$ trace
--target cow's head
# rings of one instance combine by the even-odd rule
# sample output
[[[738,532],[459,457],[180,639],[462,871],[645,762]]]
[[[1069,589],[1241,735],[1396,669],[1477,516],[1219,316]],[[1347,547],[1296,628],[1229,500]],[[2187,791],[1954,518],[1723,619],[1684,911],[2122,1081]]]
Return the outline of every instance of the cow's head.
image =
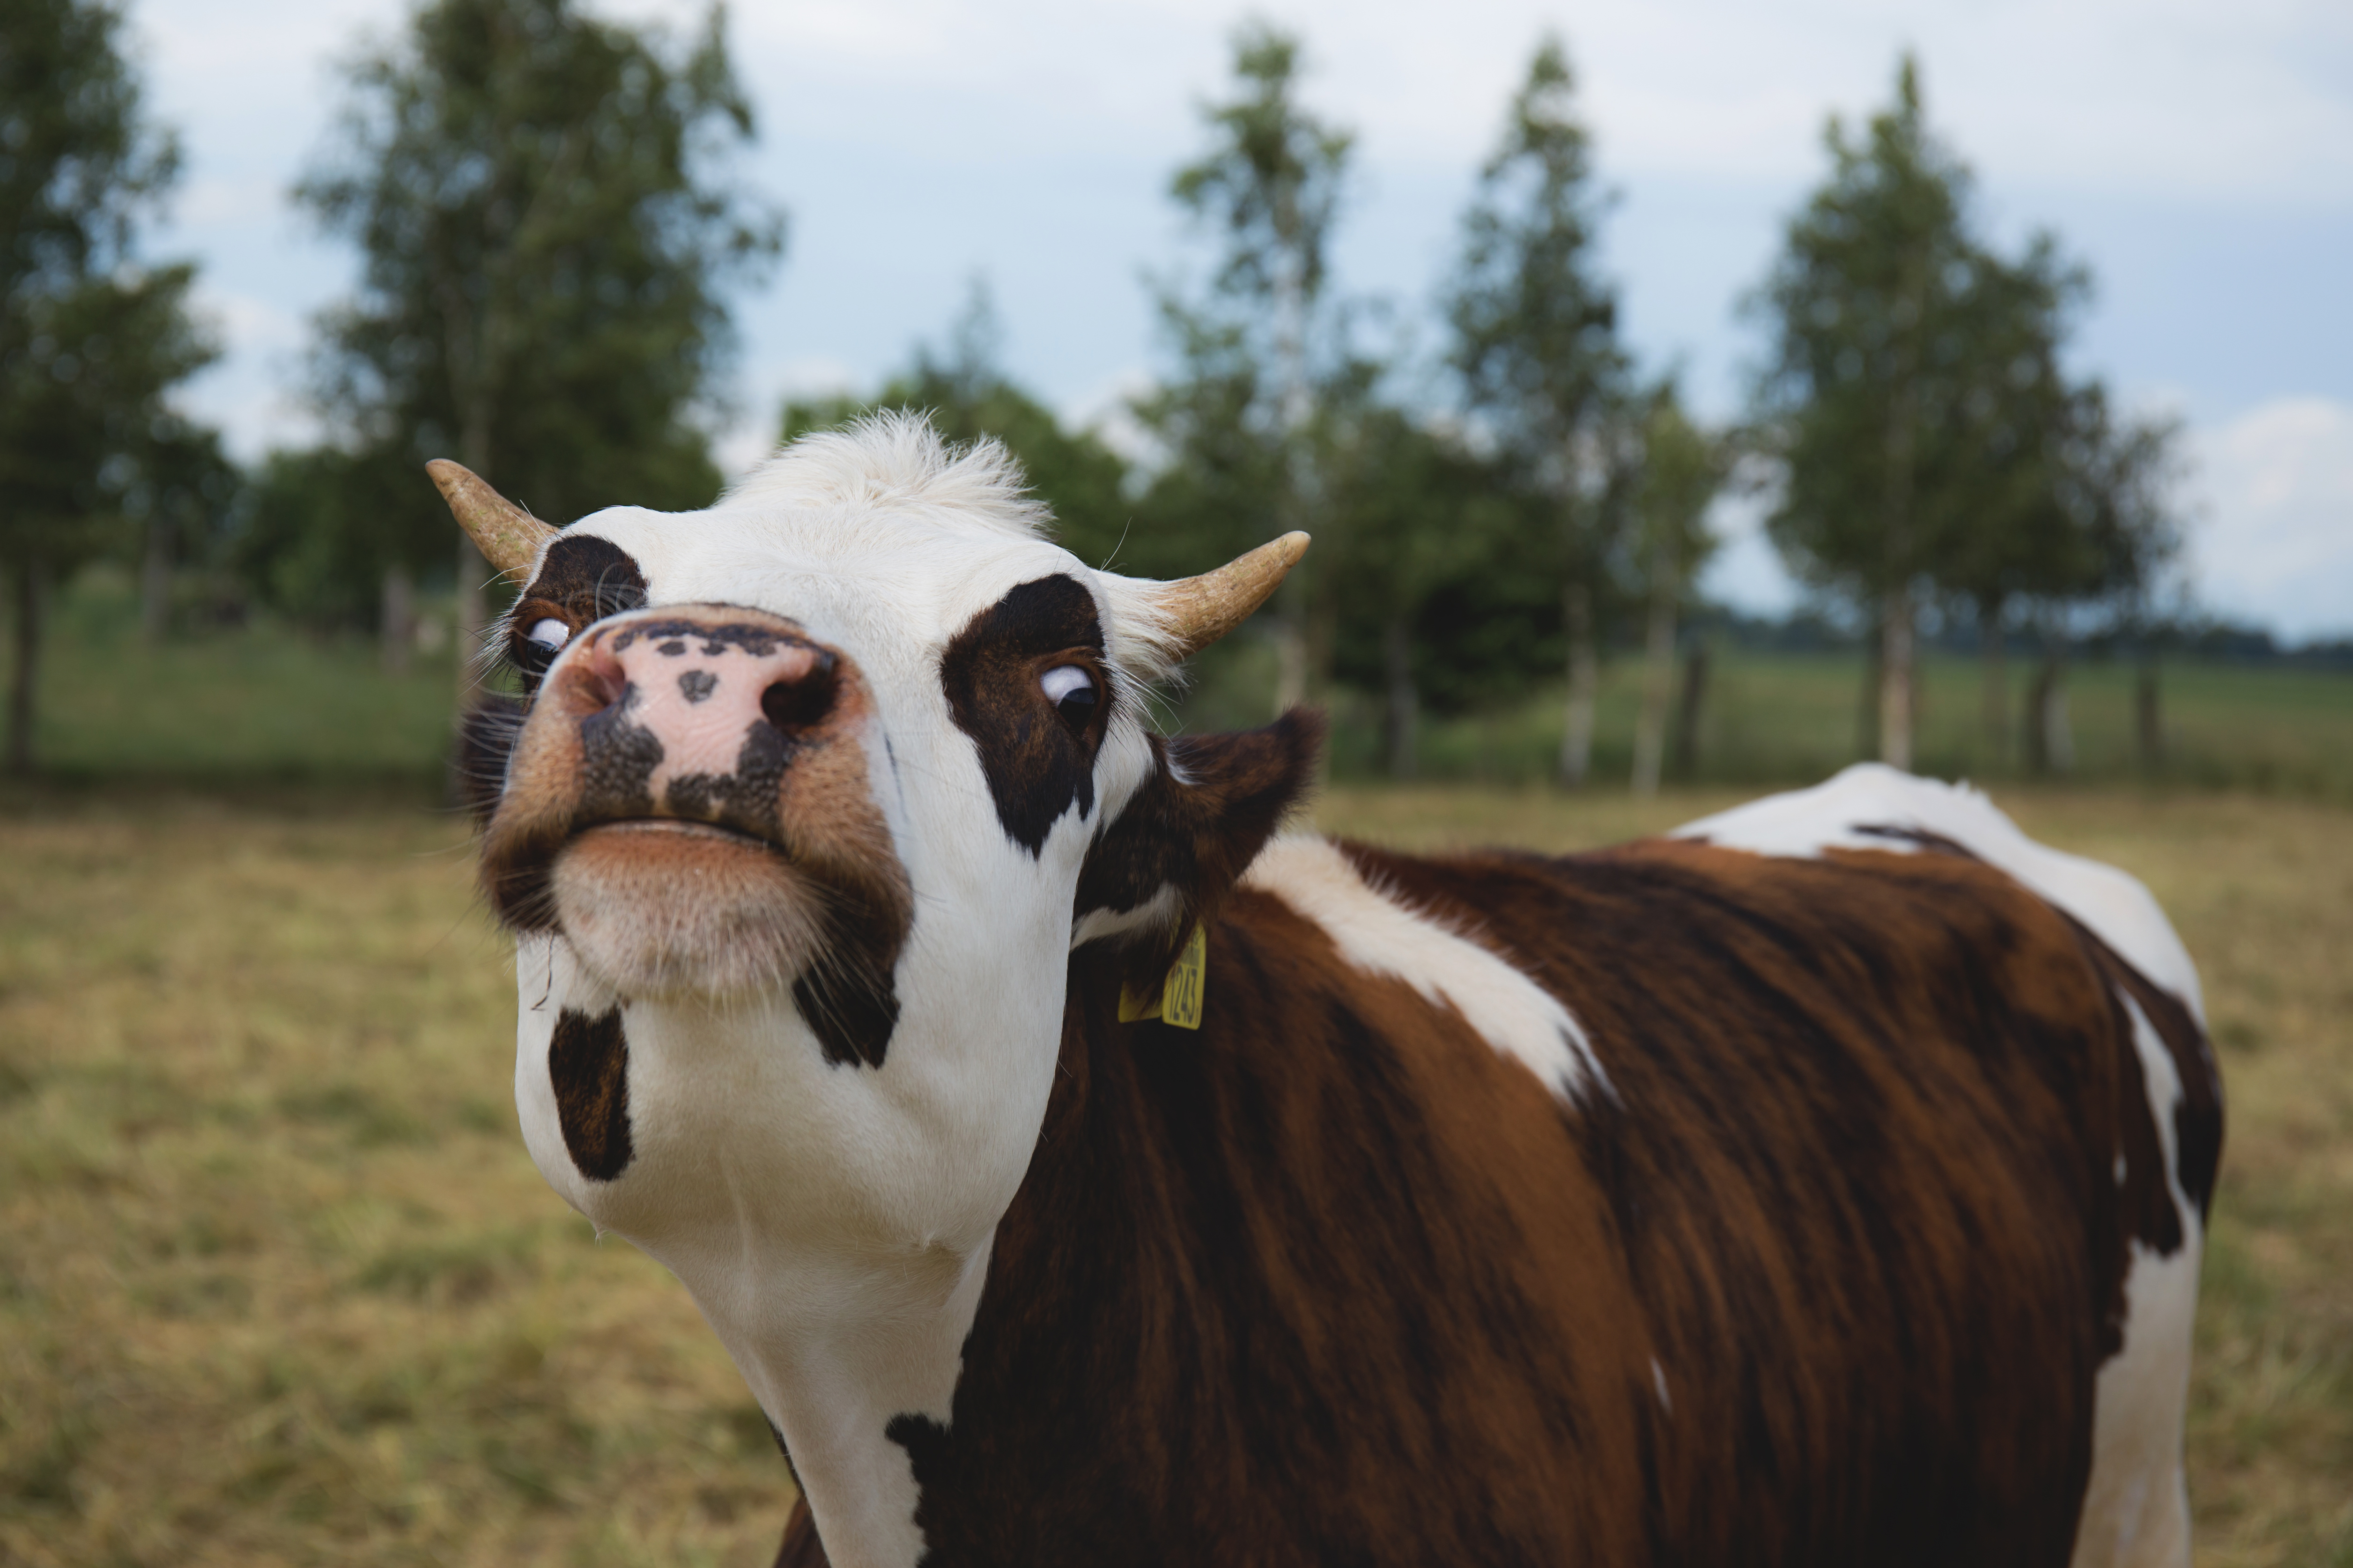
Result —
[[[493,910],[518,935],[522,1022],[517,1098],[540,1168],[575,1206],[670,1261],[717,1321],[771,1309],[713,1300],[730,1291],[850,1290],[826,1259],[860,1257],[953,1285],[976,1260],[1022,1179],[1052,1087],[1073,952],[1113,953],[1133,977],[1155,979],[1300,794],[1319,737],[1304,717],[1249,734],[1166,742],[1148,725],[1145,689],[1260,605],[1306,545],[1294,533],[1204,577],[1163,584],[1095,571],[1051,542],[1000,447],[947,449],[923,422],[889,417],[797,442],[702,513],[610,509],[554,531],[452,464],[434,475],[488,557],[523,588],[500,635],[528,700],[477,710],[466,743],[483,826],[482,882]]]

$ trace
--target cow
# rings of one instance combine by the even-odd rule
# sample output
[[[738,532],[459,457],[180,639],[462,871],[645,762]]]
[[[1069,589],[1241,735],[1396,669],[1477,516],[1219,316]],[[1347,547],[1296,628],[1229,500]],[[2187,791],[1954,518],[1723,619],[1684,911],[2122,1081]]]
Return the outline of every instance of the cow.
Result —
[[[2150,895],[2125,874],[2031,843],[1981,795],[1871,765],[1622,847],[1558,858],[1506,851],[1413,857],[1288,826],[1317,772],[1321,721],[1299,710],[1240,734],[1157,734],[1147,695],[1262,604],[1307,544],[1290,534],[1199,577],[1159,583],[1091,568],[1059,546],[1000,446],[946,447],[922,420],[889,416],[798,439],[699,513],[611,508],[554,530],[452,463],[432,466],[453,510],[521,595],[496,635],[523,696],[484,703],[464,725],[486,899],[516,942],[519,1118],[532,1158],[565,1202],[666,1264],[691,1293],[765,1411],[800,1488],[778,1563],[860,1568],[1006,1563],[2187,1564],[2182,1427],[2197,1272],[2221,1142],[2221,1090],[2191,962]]]

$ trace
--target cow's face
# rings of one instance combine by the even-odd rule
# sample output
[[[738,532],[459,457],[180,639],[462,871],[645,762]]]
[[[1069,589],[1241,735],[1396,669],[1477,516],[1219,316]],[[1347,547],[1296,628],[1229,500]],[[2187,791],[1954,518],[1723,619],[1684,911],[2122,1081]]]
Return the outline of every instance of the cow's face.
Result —
[[[522,1018],[517,1100],[540,1167],[575,1206],[660,1255],[706,1298],[761,1252],[897,1258],[954,1288],[1010,1201],[1029,1161],[1053,1079],[1073,948],[1106,938],[1149,976],[1248,859],[1299,788],[1314,739],[1302,723],[1176,752],[1148,732],[1141,692],[1201,637],[1203,589],[1100,574],[1041,537],[998,452],[944,453],[926,426],[897,422],[801,443],[704,513],[604,510],[514,556],[523,594],[501,635],[530,693],[527,708],[479,713],[468,738],[485,815],[483,883],[496,914],[518,934]],[[1297,554],[1293,548],[1208,614],[1230,625]]]

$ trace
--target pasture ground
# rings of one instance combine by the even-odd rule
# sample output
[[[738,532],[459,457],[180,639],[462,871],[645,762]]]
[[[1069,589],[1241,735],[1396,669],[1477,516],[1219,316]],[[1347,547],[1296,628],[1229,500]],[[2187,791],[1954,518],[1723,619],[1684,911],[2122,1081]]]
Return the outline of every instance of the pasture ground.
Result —
[[[507,956],[473,904],[463,825],[410,804],[317,804],[118,788],[0,795],[0,1563],[79,1568],[87,1564],[765,1563],[790,1489],[760,1417],[680,1286],[623,1242],[601,1242],[543,1186],[516,1135],[510,1089],[514,991]],[[2075,791],[2000,796],[2033,834],[2133,869],[2165,900],[2202,966],[2231,1093],[2231,1127],[2201,1313],[2189,1447],[2201,1564],[2353,1564],[2353,810],[2312,801]],[[1324,826],[1405,845],[1502,841],[1567,850],[1661,827],[1735,799],[1721,790],[1651,803],[1467,789],[1341,790],[1321,805]]]

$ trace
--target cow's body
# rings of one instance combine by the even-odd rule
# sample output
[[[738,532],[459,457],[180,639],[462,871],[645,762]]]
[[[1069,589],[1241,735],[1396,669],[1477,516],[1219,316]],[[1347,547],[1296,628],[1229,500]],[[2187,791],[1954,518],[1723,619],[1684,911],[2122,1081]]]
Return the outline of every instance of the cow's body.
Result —
[[[1894,827],[1876,847],[1795,859],[1671,839],[1556,860],[1493,854],[1422,859],[1314,840],[1278,840],[1254,867],[1211,938],[1208,998],[1200,1032],[1115,1022],[1116,975],[1074,962],[1059,1089],[1027,1181],[1001,1226],[949,1428],[907,1431],[933,1562],[2134,1563],[2187,1561],[2178,1447],[2195,1263],[2221,1134],[2213,1072],[2193,1012],[2095,933],[1946,835],[1990,810],[1939,786],[1862,775],[1816,805],[1821,838]],[[1501,990],[1443,950],[1463,932],[1579,1022],[1602,1070],[1565,1101],[1445,994],[1449,976]],[[1421,960],[1378,946],[1397,914],[1435,927]],[[784,1561],[820,1561],[806,1528]]]
[[[791,507],[710,517],[739,525],[713,566],[638,513],[535,549],[531,605],[577,605],[491,817],[487,885],[521,935],[518,1094],[534,1157],[568,1200],[668,1262],[694,1293],[786,1441],[805,1492],[783,1553],[797,1563],[1397,1563],[2181,1564],[2189,1555],[2179,1451],[2196,1268],[2221,1131],[2193,971],[2152,900],[2129,878],[2031,845],[1979,797],[1876,769],[1596,856],[1415,858],[1271,833],[1312,772],[1314,724],[1169,743],[1142,735],[1120,683],[1164,633],[1132,584],[1027,555],[902,592],[940,610],[941,636],[908,653],[876,646],[861,556],[824,574]],[[1122,989],[1155,981],[1196,921],[1208,938],[1201,1026],[1120,1021]],[[1106,682],[1104,709],[1059,707],[1074,660]],[[656,608],[600,620],[621,562]],[[987,831],[943,837],[927,810],[978,802]],[[764,530],[792,565],[774,582],[744,573]],[[771,684],[733,720],[710,718],[745,679]],[[878,531],[894,500],[869,489],[850,521]]]

